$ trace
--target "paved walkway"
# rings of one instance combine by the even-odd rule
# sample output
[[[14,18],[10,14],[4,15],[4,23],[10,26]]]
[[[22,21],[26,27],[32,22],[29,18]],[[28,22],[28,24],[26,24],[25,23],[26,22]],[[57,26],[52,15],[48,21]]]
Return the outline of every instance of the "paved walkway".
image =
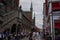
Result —
[[[29,40],[29,38],[27,37],[24,38],[20,40]]]
[[[29,38],[27,37],[24,38],[20,40],[29,40]],[[40,38],[38,39],[35,40],[44,40]]]

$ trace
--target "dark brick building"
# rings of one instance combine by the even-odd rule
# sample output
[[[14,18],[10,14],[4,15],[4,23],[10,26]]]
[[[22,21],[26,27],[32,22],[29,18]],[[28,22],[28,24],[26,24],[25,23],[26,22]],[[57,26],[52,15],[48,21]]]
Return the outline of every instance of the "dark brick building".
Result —
[[[0,31],[2,32],[7,29],[9,29],[10,32],[11,30],[12,25],[17,23],[18,11],[19,0],[0,0]]]
[[[19,0],[0,0],[0,8],[1,6],[0,11],[0,32],[3,32],[7,29],[9,29],[9,32],[12,33],[17,32],[15,33],[23,31],[26,32],[30,32],[33,27],[34,23],[33,25],[32,13],[33,11],[32,4],[31,2],[31,6],[30,11],[24,11],[21,9],[21,5],[19,8],[18,4],[19,6]]]
[[[22,7],[20,5],[19,14],[19,18],[20,20],[19,21],[21,26],[20,29],[22,31],[28,32],[31,31],[32,27],[32,20],[33,22],[32,16],[33,8],[32,7],[32,3],[31,6],[30,11],[24,11],[20,8]]]

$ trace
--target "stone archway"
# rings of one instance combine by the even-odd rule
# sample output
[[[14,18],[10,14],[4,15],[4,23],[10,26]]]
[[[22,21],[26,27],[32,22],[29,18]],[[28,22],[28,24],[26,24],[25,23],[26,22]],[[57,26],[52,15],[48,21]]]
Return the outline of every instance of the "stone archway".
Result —
[[[20,29],[21,25],[20,24],[16,25],[18,24],[13,24],[11,28],[11,33],[14,34],[12,33],[17,33],[21,31],[21,27]]]
[[[11,28],[11,32],[12,34],[17,31],[16,30],[17,25],[15,24],[13,24]]]

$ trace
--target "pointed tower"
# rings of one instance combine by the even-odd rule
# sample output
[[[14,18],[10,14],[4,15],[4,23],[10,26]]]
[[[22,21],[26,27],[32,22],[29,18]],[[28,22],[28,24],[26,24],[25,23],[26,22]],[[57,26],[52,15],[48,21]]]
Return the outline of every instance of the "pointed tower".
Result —
[[[31,21],[32,23],[33,21],[32,17],[33,11],[33,5],[31,1],[30,11]]]
[[[33,6],[31,1],[31,5],[30,9],[31,13],[33,10]]]
[[[22,6],[20,4],[19,10],[22,11]]]
[[[20,19],[22,19],[22,6],[20,4],[19,13],[20,14],[18,14]]]
[[[33,24],[35,27],[35,13],[34,13]]]

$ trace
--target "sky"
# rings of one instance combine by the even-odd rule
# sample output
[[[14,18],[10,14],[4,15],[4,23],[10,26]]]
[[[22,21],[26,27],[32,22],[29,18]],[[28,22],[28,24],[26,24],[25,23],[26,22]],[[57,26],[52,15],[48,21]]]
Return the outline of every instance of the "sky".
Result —
[[[43,6],[44,0],[20,0],[19,4],[20,2],[19,6],[22,5],[22,9],[28,11],[30,11],[31,2],[32,2],[33,8],[33,15],[35,12],[36,21],[37,22],[35,22],[37,27],[40,28],[42,28],[43,22]]]

